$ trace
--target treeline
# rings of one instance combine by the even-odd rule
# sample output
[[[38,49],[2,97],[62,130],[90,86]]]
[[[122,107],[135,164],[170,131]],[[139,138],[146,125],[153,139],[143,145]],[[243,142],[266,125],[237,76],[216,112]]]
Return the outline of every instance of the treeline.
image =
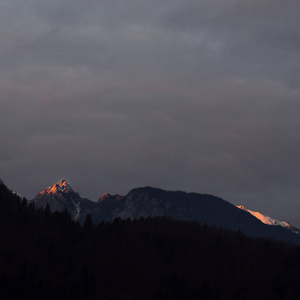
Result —
[[[238,232],[232,232],[207,226],[196,222],[184,222],[161,218],[130,220],[115,219],[113,223],[104,223],[94,226],[89,216],[83,227],[72,221],[67,213],[51,213],[49,209],[41,211],[9,191],[5,186],[0,184],[0,299],[173,299],[300,299],[299,273],[300,269],[300,247],[267,240],[247,237]]]

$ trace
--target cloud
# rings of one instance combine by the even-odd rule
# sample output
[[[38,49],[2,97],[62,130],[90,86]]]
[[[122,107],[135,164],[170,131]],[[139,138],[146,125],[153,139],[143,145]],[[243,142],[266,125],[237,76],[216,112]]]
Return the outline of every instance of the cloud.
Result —
[[[300,208],[298,203],[299,135],[299,41],[298,36],[300,4],[296,1],[255,1],[247,2],[210,0],[146,1],[126,0],[119,3],[108,1],[13,1],[2,1],[0,9],[0,33],[1,41],[0,60],[1,120],[0,137],[1,141],[0,160],[1,178],[12,188],[30,198],[41,189],[66,176],[70,180],[75,190],[94,200],[103,192],[126,194],[132,188],[144,185],[214,194],[233,202],[278,218],[291,219],[300,224],[295,212]]]

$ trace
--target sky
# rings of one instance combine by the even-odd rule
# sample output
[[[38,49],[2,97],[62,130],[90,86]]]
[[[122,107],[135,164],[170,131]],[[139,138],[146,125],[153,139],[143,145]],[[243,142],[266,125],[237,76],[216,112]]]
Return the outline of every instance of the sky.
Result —
[[[300,34],[299,1],[254,0],[250,1],[192,0],[124,0],[120,1],[44,0],[2,0],[0,4],[0,142],[0,177],[9,188],[31,199],[42,190],[64,177],[80,195],[95,201],[105,192],[126,195],[133,187],[150,186],[164,189],[213,194],[233,203],[300,226],[300,188],[299,181],[300,157]]]

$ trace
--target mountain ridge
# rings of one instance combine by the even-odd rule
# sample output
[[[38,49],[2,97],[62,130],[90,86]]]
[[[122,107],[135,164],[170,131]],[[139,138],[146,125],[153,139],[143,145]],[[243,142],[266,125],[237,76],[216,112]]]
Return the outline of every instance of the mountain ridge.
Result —
[[[292,228],[277,226],[270,226],[262,223],[259,219],[248,212],[237,207],[224,199],[212,195],[195,193],[189,193],[181,191],[168,191],[161,189],[148,186],[131,189],[126,196],[106,194],[99,197],[98,202],[94,202],[88,199],[82,197],[76,192],[72,188],[64,178],[57,183],[43,190],[32,200],[38,208],[45,209],[48,204],[51,211],[60,211],[67,210],[74,220],[82,224],[86,219],[87,215],[91,215],[93,223],[97,224],[103,221],[110,222],[116,218],[125,219],[135,219],[153,217],[161,217],[166,216],[177,220],[190,221],[197,221],[211,226],[215,226],[236,231],[240,231],[250,236],[276,239],[300,243],[300,235],[296,235]]]
[[[249,213],[258,219],[263,223],[267,225],[274,226],[280,226],[284,228],[288,229],[295,233],[300,234],[300,230],[297,228],[293,226],[288,222],[280,220],[277,220],[268,216],[265,215],[259,212],[250,210],[246,208],[243,206],[235,206],[238,208]]]

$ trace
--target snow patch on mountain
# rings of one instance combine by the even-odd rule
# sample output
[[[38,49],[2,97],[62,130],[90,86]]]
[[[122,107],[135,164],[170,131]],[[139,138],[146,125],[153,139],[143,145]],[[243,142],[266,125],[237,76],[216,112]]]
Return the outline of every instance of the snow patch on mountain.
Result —
[[[77,221],[78,221],[80,214],[81,211],[80,202],[76,203],[73,201],[73,203],[75,206],[76,210],[76,214],[74,214],[74,220]]]
[[[259,212],[254,211],[247,209],[243,206],[235,206],[240,209],[248,212],[255,217],[261,221],[262,223],[273,226],[281,226],[290,230],[298,234],[300,234],[300,231],[296,228],[292,226],[292,225],[285,221],[279,220],[274,219],[268,216],[266,216]]]
[[[17,196],[22,200],[26,199],[25,198],[25,197],[18,193],[12,191],[13,194]]]

